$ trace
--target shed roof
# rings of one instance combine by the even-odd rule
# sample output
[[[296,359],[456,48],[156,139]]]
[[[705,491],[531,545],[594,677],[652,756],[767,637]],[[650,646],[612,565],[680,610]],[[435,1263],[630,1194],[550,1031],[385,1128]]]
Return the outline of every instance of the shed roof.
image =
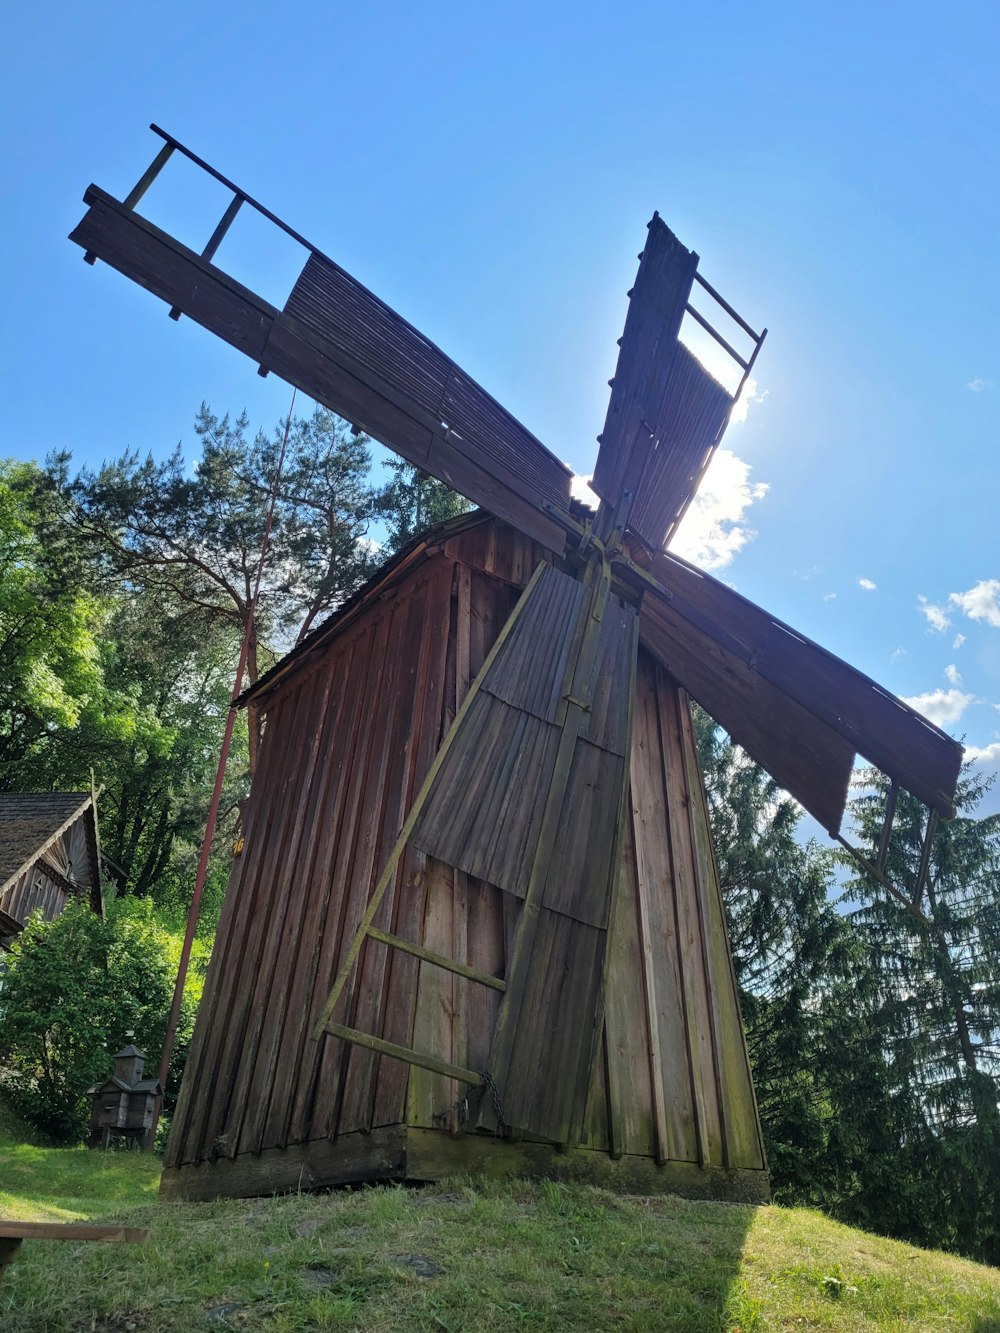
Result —
[[[85,872],[76,876],[81,887],[90,889],[90,901],[100,911],[99,847],[93,792],[9,793],[0,794],[0,894],[49,849],[56,840],[80,817],[88,818],[87,841],[89,863]]]

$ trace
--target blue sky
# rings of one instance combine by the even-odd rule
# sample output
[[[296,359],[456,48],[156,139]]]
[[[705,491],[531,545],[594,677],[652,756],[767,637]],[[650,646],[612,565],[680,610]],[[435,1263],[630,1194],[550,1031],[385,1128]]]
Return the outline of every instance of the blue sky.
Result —
[[[1000,767],[1000,552],[996,477],[1000,395],[997,244],[1000,233],[1000,7],[994,3],[758,4],[198,4],[177,0],[162,18],[153,6],[61,4],[6,14],[0,105],[3,113],[5,454],[34,459],[59,446],[90,463],[134,445],[161,453],[194,439],[190,424],[201,399],[270,427],[288,408],[289,390],[187,321],[175,326],[159,303],[106,267],[89,268],[67,239],[91,180],[122,198],[156,152],[155,120],[269,205],[441,345],[582,475],[591,471],[643,228],[654,208],[701,258],[701,270],[755,326],[770,327],[746,421],[732,427],[681,545],[765,607],[912,701]],[[272,243],[244,210],[217,261],[271,299],[282,300],[301,260],[294,247]],[[222,191],[202,188],[174,159],[142,209],[200,249],[227,203]]]

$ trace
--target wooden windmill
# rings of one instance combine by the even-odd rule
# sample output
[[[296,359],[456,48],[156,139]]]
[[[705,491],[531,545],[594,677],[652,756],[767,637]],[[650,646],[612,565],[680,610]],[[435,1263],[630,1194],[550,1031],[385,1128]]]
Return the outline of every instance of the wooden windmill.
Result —
[[[666,549],[724,432],[735,400],[678,339],[683,318],[692,314],[737,362],[745,380],[763,340],[697,272],[698,261],[654,214],[639,263],[592,485],[601,500],[596,514],[570,500],[570,471],[431,343],[330,260],[167,134],[162,151],[123,204],[92,185],[73,240],[214,333],[489,511],[424,537],[251,691],[267,714],[265,744],[170,1143],[164,1189],[197,1196],[383,1177],[424,1178],[466,1166],[553,1171],[731,1196],[763,1197],[766,1176],[687,701],[692,695],[836,837],[856,751],[945,817],[950,816],[962,748],[876,684]],[[282,310],[269,305],[210,261],[242,204],[251,205],[305,246],[309,257]],[[233,202],[200,256],[134,212],[141,196],[175,149],[233,190]],[[743,358],[693,304],[695,293],[722,308],[750,341]],[[473,651],[470,624],[490,620],[496,622]]]

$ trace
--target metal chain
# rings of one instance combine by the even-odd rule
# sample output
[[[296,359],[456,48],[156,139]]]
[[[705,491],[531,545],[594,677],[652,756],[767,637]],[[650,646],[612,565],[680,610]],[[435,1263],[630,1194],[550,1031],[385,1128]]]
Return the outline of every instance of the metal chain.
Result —
[[[488,1069],[481,1071],[482,1085],[478,1091],[481,1098],[483,1091],[489,1091],[497,1123],[497,1133],[501,1135],[508,1126],[505,1118],[503,1105],[499,1088]],[[456,1114],[460,1125],[464,1124],[469,1119],[469,1103],[470,1091],[444,1110],[435,1114],[433,1118],[439,1122],[445,1122],[451,1114]]]
[[[482,1075],[484,1087],[490,1092],[497,1121],[498,1134],[508,1127],[505,1119],[503,1105],[499,1089],[489,1070],[483,1070]]]

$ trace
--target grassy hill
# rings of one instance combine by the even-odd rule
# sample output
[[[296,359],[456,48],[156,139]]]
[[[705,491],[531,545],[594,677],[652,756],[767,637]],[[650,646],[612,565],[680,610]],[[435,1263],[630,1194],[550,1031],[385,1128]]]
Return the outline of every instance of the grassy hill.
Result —
[[[623,1198],[597,1189],[544,1182],[457,1180],[422,1189],[389,1188],[210,1204],[160,1204],[155,1198],[159,1163],[149,1155],[90,1153],[0,1141],[0,1216],[42,1219],[115,1219],[152,1229],[146,1246],[27,1242],[0,1284],[0,1329],[5,1333],[160,1333],[165,1330],[451,1330],[723,1330],[746,1333],[775,1329],[1000,1330],[1000,1271],[861,1233],[806,1210],[686,1202],[675,1197]]]

